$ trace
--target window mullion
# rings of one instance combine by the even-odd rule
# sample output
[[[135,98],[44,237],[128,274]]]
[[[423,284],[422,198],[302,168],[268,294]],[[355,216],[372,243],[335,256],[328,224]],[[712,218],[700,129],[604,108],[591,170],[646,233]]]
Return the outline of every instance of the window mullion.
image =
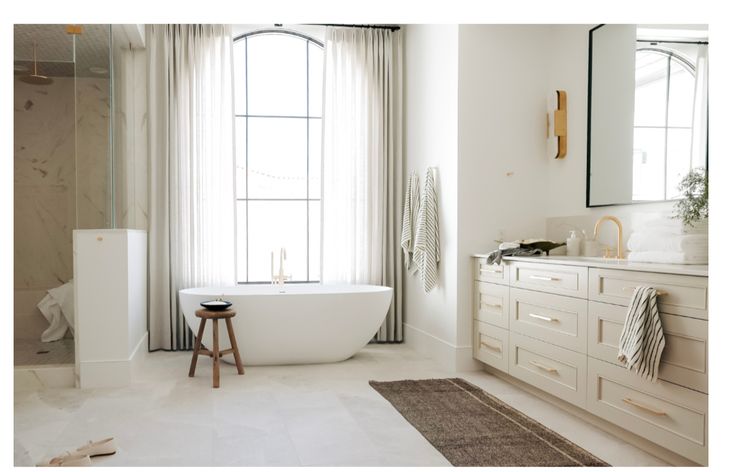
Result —
[[[249,215],[249,192],[250,188],[249,175],[249,149],[250,145],[249,138],[249,106],[250,102],[249,91],[249,74],[250,70],[248,62],[248,39],[245,37],[245,87],[246,98],[245,113],[245,199],[245,233],[246,266],[245,270],[246,276],[246,283],[250,281],[250,276],[249,269],[251,261],[249,250],[249,232],[250,226]]]
[[[665,119],[664,136],[664,200],[667,200],[668,186],[668,136],[669,114],[670,86],[671,62],[671,55],[669,55],[667,62],[666,85]]]

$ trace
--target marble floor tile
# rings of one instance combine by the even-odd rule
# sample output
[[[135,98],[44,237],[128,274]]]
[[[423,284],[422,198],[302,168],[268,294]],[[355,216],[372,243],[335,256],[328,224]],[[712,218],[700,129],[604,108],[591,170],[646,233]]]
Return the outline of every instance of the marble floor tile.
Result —
[[[381,396],[369,386],[367,381],[454,377],[463,377],[614,465],[665,465],[661,461],[495,376],[482,372],[449,373],[405,345],[369,345],[350,360],[335,364],[291,366],[246,367],[245,375],[238,376],[234,366],[222,365],[221,388],[211,389],[211,365],[201,360],[194,379],[187,376],[191,353],[147,353],[130,386],[116,389],[55,389],[15,393],[14,452],[16,465],[32,465],[91,440],[114,436],[118,445],[118,454],[94,460],[96,466],[447,466],[449,462]]]

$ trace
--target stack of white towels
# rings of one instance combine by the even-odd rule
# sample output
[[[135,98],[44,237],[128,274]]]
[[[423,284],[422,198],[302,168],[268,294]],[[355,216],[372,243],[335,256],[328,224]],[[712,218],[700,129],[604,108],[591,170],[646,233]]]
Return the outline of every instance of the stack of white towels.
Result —
[[[627,244],[629,249],[628,260],[642,262],[683,264],[708,264],[708,243],[707,222],[698,222],[693,226],[689,226],[678,220],[664,216],[650,220],[640,227],[632,232]]]

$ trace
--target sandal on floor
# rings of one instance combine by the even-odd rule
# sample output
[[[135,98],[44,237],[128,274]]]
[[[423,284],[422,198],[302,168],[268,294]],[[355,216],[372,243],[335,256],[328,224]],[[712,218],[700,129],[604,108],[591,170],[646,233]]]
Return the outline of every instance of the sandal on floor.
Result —
[[[116,453],[116,446],[113,436],[96,442],[90,441],[85,445],[79,448],[75,452],[75,454],[86,455],[93,457],[111,455]]]
[[[46,463],[38,464],[41,467],[52,467],[56,466],[63,467],[74,467],[91,466],[92,464],[89,454],[80,454],[76,452],[67,452],[66,454],[54,457]]]

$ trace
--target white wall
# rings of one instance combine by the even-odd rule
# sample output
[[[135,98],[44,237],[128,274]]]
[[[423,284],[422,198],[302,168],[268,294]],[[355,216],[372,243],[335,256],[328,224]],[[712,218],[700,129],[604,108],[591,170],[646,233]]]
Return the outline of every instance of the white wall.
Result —
[[[588,31],[596,25],[551,25],[549,36],[548,76],[549,90],[560,89],[568,91],[568,153],[564,159],[550,161],[547,168],[547,179],[545,192],[547,223],[546,237],[557,240],[565,239],[571,225],[584,229],[591,238],[595,220],[604,215],[608,214],[618,216],[623,223],[625,240],[629,236],[630,230],[640,216],[644,217],[646,213],[671,212],[673,203],[655,203],[586,208],[586,160],[588,53]],[[601,233],[601,241],[607,245],[613,245],[616,237],[615,227],[607,222]]]
[[[417,277],[405,274],[405,311],[407,343],[438,360],[449,370],[477,368],[471,353],[471,254],[493,250],[497,238],[543,237],[545,233],[545,198],[546,169],[545,112],[547,91],[546,40],[549,34],[549,26],[451,26],[411,25],[406,27],[406,105],[406,172],[416,170],[423,173],[428,166],[439,166],[440,227],[442,254],[438,288],[428,294],[424,293]]]
[[[404,307],[407,343],[451,370],[475,369],[470,347],[472,323],[471,306],[472,281],[470,256],[496,248],[494,240],[539,237],[563,240],[572,226],[585,229],[590,237],[596,219],[605,214],[617,215],[623,221],[626,239],[635,220],[649,212],[671,211],[671,203],[586,208],[587,59],[588,34],[593,25],[410,25],[405,28],[406,39],[405,126],[406,171],[416,170],[423,173],[428,166],[438,165],[442,248],[439,288],[425,295],[417,278],[404,273],[405,288]],[[555,89],[568,91],[568,152],[566,158],[558,160],[546,156],[546,98]],[[616,229],[607,223],[600,238],[604,244],[613,245]]]
[[[438,359],[446,369],[454,370],[457,340],[457,112],[458,25],[410,25],[405,28],[405,84],[404,88],[405,112],[405,176],[412,171],[418,172],[423,189],[424,174],[429,166],[438,166],[438,194],[440,214],[441,261],[439,265],[438,287],[429,293],[425,293],[418,277],[404,273],[404,306],[406,342],[419,351]]]
[[[471,313],[472,279],[471,254],[487,252],[497,247],[496,239],[510,240],[533,237],[544,237],[546,212],[545,193],[547,174],[546,139],[546,98],[548,94],[548,39],[550,32],[549,26],[487,25],[462,25],[459,29],[459,99],[458,262],[458,341],[461,346],[471,345],[472,321]],[[470,349],[462,351],[472,358]]]

